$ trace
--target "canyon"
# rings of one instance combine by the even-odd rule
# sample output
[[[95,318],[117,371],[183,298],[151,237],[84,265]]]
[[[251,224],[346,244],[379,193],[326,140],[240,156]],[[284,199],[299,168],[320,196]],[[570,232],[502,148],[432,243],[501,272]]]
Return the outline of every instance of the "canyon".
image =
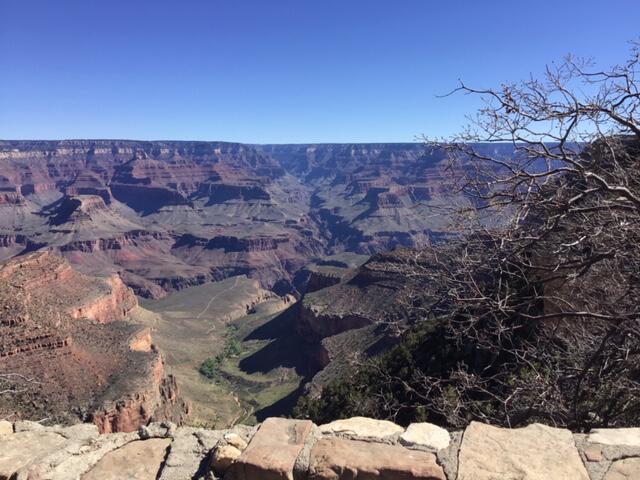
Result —
[[[251,145],[221,142],[98,140],[67,140],[59,141],[0,141],[0,258],[5,278],[28,271],[28,299],[24,305],[8,294],[0,304],[9,315],[3,340],[2,372],[19,372],[46,382],[30,384],[20,396],[4,399],[6,411],[24,419],[53,414],[59,421],[93,420],[102,431],[126,431],[155,419],[169,418],[209,427],[227,426],[241,420],[255,421],[290,412],[299,394],[317,392],[363,356],[375,355],[395,344],[408,322],[387,323],[388,313],[400,307],[408,285],[401,268],[411,248],[445,240],[452,232],[448,222],[448,208],[462,198],[451,189],[455,175],[464,174],[464,166],[448,170],[444,150],[413,144]],[[239,342],[240,352],[219,364],[218,381],[211,382],[197,372],[201,363],[224,353],[227,342]],[[480,145],[493,154],[509,154],[509,146]],[[41,313],[17,322],[17,313],[27,308]],[[83,382],[79,379],[82,358],[91,359]]]
[[[125,283],[142,297],[157,298],[185,287],[245,274],[260,281],[261,285],[280,294],[297,293],[293,280],[296,273],[313,259],[344,252],[368,255],[399,246],[416,247],[447,234],[446,216],[439,210],[451,202],[448,175],[443,166],[445,154],[417,144],[289,145],[248,145],[219,142],[150,142],[115,140],[71,140],[63,141],[0,141],[0,259],[7,259],[24,252],[47,249],[57,252],[86,274],[118,273]]]

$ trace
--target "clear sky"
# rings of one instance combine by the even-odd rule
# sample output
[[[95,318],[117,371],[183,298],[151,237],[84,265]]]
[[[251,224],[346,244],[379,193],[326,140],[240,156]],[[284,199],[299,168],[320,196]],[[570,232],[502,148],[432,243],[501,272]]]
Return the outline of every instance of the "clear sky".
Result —
[[[475,86],[491,86],[539,73],[546,64],[569,53],[593,57],[604,65],[625,60],[629,41],[640,36],[640,0],[532,0],[526,1],[448,0],[0,0],[0,139],[115,138],[221,140],[266,143],[409,141],[423,133],[433,136],[448,135],[458,130],[477,105],[468,97],[436,98],[456,86],[458,77]]]

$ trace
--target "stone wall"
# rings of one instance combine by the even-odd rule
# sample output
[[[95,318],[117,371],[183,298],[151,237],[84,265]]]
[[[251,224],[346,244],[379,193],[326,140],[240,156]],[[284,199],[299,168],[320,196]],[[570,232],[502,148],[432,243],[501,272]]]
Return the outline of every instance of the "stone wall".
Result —
[[[45,427],[33,422],[0,422],[0,479],[52,480],[57,479],[145,479],[175,480],[198,479],[252,480],[332,480],[336,479],[363,480],[452,480],[527,479],[640,480],[640,428],[614,429],[598,429],[586,434],[573,434],[568,430],[536,424],[517,429],[506,429],[473,422],[464,431],[450,432],[429,423],[412,424],[406,429],[391,422],[357,417],[318,426],[309,421],[272,418],[255,427],[239,425],[227,430],[210,430],[188,427],[178,427],[169,423],[148,425],[136,432],[99,435],[95,425],[81,424],[69,427]]]

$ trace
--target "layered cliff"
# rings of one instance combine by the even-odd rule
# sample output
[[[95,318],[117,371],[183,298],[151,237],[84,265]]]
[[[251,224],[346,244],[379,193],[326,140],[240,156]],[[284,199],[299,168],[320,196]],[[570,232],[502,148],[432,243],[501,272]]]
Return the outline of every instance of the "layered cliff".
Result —
[[[272,287],[280,280],[288,290],[293,273],[313,257],[322,253],[324,248],[308,215],[309,190],[290,175],[271,157],[250,146],[219,142],[77,141],[32,141],[0,142],[0,193],[0,258],[9,258],[17,254],[46,247],[57,251],[86,273],[121,273],[124,281],[138,293],[146,296],[159,297],[174,289],[246,273],[260,279],[265,287]]]
[[[101,278],[80,273],[61,257],[45,252],[37,252],[18,257],[0,266],[0,371],[3,387],[12,393],[0,397],[0,415],[21,418],[51,418],[66,422],[92,418],[102,431],[132,431],[151,420],[166,418],[181,421],[187,412],[187,406],[179,399],[174,380],[166,375],[162,358],[153,345],[149,330],[132,322],[140,308],[132,291],[116,276]]]
[[[46,247],[56,250],[86,273],[117,273],[139,294],[154,298],[183,287],[243,274],[259,279],[262,285],[281,294],[295,292],[295,274],[313,259],[348,251],[368,255],[401,245],[415,247],[448,233],[442,208],[452,202],[449,174],[443,168],[444,153],[418,144],[289,145],[248,145],[219,142],[149,142],[114,140],[73,140],[65,141],[0,141],[0,259]]]
[[[412,275],[412,269],[420,265],[416,264],[415,250],[398,248],[394,251],[375,255],[359,267],[344,268],[313,265],[306,292],[291,312],[292,326],[300,340],[306,344],[305,350],[311,359],[315,373],[307,388],[312,395],[318,393],[326,383],[343,375],[353,364],[384,351],[397,343],[406,329],[414,322],[409,313],[413,296],[417,294],[423,295],[429,287],[419,282]]]

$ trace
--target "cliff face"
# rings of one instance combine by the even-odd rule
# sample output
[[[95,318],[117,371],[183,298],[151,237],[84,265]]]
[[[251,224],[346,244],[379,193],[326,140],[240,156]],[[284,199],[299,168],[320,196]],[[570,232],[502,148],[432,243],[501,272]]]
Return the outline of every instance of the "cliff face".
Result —
[[[311,286],[296,306],[294,328],[299,338],[308,344],[307,350],[311,356],[317,372],[307,387],[311,393],[318,393],[325,383],[344,374],[353,363],[369,355],[374,355],[397,343],[402,333],[411,323],[405,312],[405,308],[413,292],[427,289],[428,285],[416,285],[408,274],[413,258],[411,249],[398,249],[392,252],[375,255],[358,268],[314,268],[322,273],[312,272],[309,281]],[[318,277],[329,280],[313,280]]]
[[[310,215],[319,226],[332,251],[349,251],[369,255],[389,250],[397,246],[419,247],[448,233],[447,217],[443,209],[458,199],[452,194],[453,177],[462,173],[463,166],[457,171],[444,170],[446,156],[444,151],[413,142],[413,144],[318,144],[296,145],[267,145],[259,148],[277,159],[286,170],[312,188]],[[477,151],[497,155],[507,155],[512,151],[510,146],[476,145]]]
[[[183,423],[189,413],[189,407],[180,399],[178,386],[174,377],[165,373],[164,364],[160,355],[155,354],[153,359],[141,381],[128,393],[121,393],[117,390],[117,400],[112,398],[114,392],[109,392],[106,398],[102,399],[102,407],[92,413],[93,422],[101,433],[124,432],[132,432],[154,420],[167,419],[179,424]]]
[[[269,145],[255,146],[218,142],[155,142],[88,140],[65,141],[0,141],[0,259],[46,247],[59,252],[85,273],[118,273],[136,293],[149,297],[161,297],[171,290],[245,273],[281,293],[295,292],[294,275],[313,258],[349,251],[368,255],[398,246],[419,246],[446,233],[446,226],[437,209],[451,200],[447,176],[442,168],[443,152],[427,151],[421,144],[321,145]]]
[[[153,419],[169,418],[181,421],[188,409],[180,399],[174,381],[165,375],[162,358],[153,345],[149,330],[130,322],[131,314],[139,309],[135,295],[117,276],[98,278],[80,273],[61,257],[43,251],[20,256],[0,266],[0,371],[8,389],[15,390],[16,394],[0,396],[0,416],[14,416],[18,418],[48,417],[64,422],[72,422],[92,417],[102,431],[131,431]]]
[[[0,142],[0,258],[9,258],[19,253],[45,247],[59,252],[86,273],[120,273],[127,284],[144,296],[159,297],[174,289],[240,274],[252,275],[271,288],[278,280],[289,281],[295,271],[324,248],[307,213],[309,190],[290,175],[271,157],[250,146],[218,142],[96,141],[28,142]]]

